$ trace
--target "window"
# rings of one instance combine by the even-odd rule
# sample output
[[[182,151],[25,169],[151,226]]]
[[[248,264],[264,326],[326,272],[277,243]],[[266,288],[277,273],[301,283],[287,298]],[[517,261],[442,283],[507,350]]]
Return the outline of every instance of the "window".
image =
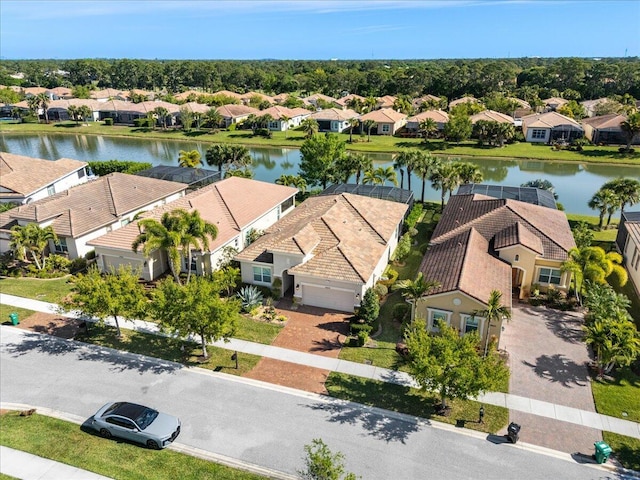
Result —
[[[134,423],[126,419],[115,417],[108,417],[105,422],[112,424],[125,428],[132,430],[136,429],[135,428]]]
[[[433,309],[428,309],[428,316],[429,320],[428,324],[431,331],[435,332],[439,332],[439,328],[437,327],[438,319],[449,325],[450,321],[451,312],[441,310]]]
[[[273,122],[269,122],[268,127],[270,129],[279,129],[280,127],[280,122],[278,121],[271,121]]]
[[[546,130],[537,129],[533,129],[532,132],[531,138],[534,139],[545,139],[546,137]]]
[[[517,262],[519,261],[519,256],[517,253],[514,258],[514,261]]]
[[[129,224],[130,223],[130,219],[129,218],[125,218],[121,220],[121,226],[123,227]]]
[[[197,257],[196,255],[192,255],[191,260],[189,267],[190,271],[195,272],[197,272]]]
[[[291,197],[283,202],[280,206],[280,211],[283,212],[284,212],[293,206],[294,202],[294,197]]]
[[[270,284],[271,282],[271,271],[269,267],[263,267],[253,266],[253,277],[255,282],[267,283]]]
[[[47,194],[50,196],[55,194],[55,186],[53,185],[51,185],[47,187]]]
[[[638,265],[636,261],[639,256],[638,254],[638,250],[637,245],[635,248],[634,246],[634,251],[632,259],[630,263],[630,265],[631,267],[636,269],[637,270]],[[635,268],[634,266],[635,263]]]
[[[388,124],[383,124],[382,126],[382,130],[380,130],[384,133],[389,133],[390,131],[390,125]]]
[[[561,279],[561,272],[559,269],[547,268],[540,268],[538,279],[538,283],[551,284],[556,285],[560,285]]]
[[[68,251],[68,247],[67,243],[66,238],[62,237],[58,237],[58,241],[54,243],[54,247],[55,253],[67,253]]]
[[[83,178],[86,174],[86,172],[84,168],[78,171],[78,178]]]
[[[474,317],[470,315],[462,315],[463,325],[463,330],[464,334],[475,331],[481,333],[481,317]]]

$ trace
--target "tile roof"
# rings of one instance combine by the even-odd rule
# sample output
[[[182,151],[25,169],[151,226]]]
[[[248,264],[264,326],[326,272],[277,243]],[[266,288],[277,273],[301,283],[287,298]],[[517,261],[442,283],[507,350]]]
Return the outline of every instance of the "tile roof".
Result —
[[[384,95],[386,96],[378,97],[377,100],[377,105],[382,108],[389,108],[393,107],[394,104],[397,98],[397,97],[389,95]]]
[[[520,222],[515,222],[517,223],[508,226],[496,234],[494,238],[494,249],[496,250],[520,244],[530,249],[540,255],[544,255],[544,250],[541,239],[528,229]]]
[[[53,220],[52,226],[57,235],[68,237],[77,237],[113,223],[124,215],[186,189],[185,184],[119,173],[112,173],[57,194],[13,209],[0,215],[0,229],[5,229],[7,224],[15,220],[40,223],[49,220]]]
[[[554,105],[558,107],[568,103],[568,102],[569,101],[559,97],[552,97],[542,100],[544,104],[550,106]]]
[[[414,108],[418,108],[424,103],[428,101],[440,102],[441,98],[431,94],[428,94],[423,96],[415,98],[412,100],[412,104]]]
[[[355,94],[349,94],[334,101],[334,104],[335,103],[341,106],[346,106],[347,103],[351,100],[355,98],[361,101],[365,101],[365,97]]]
[[[335,102],[337,99],[334,98],[320,93],[316,93],[308,96],[302,99],[304,103],[313,103],[318,101],[316,100],[322,100],[326,102],[331,103]]]
[[[398,112],[390,108],[383,108],[381,109],[372,111],[366,114],[361,116],[360,120],[363,122],[368,120],[372,120],[377,123],[395,123],[404,119],[408,117],[404,113]]]
[[[241,95],[241,99],[244,101],[248,102],[250,100],[254,97],[259,97],[261,101],[266,101],[272,104],[276,102],[275,101],[273,97],[264,94],[259,92],[251,91]]]
[[[345,121],[350,119],[359,117],[358,113],[350,109],[329,108],[317,111],[311,114],[310,117],[317,120],[324,120]]]
[[[183,209],[189,211],[197,209],[203,219],[215,225],[218,229],[218,236],[209,243],[212,251],[227,243],[239,234],[242,229],[278,205],[297,193],[297,189],[264,182],[237,177],[230,177],[192,192],[171,202],[143,214],[141,218],[151,218],[160,219],[163,214],[178,209]],[[128,250],[139,233],[137,221],[135,221],[122,228],[113,231],[91,241],[88,245]]]
[[[191,95],[199,96],[204,95],[208,95],[204,92],[193,90],[191,90],[193,89],[178,93],[177,92],[174,96],[175,99],[180,100],[180,101],[185,100]]]
[[[290,119],[299,116],[305,115],[309,115],[313,112],[302,108],[290,108],[282,106],[276,105],[264,110],[260,111],[260,115],[271,115],[274,119],[279,120],[284,116],[286,116]]]
[[[90,92],[90,98],[95,99],[105,99],[120,96],[124,98],[126,95],[126,93],[122,91],[110,88],[94,91]]]
[[[485,110],[471,116],[470,119],[473,124],[481,120],[492,121],[502,123],[508,123],[513,124],[514,120],[511,116],[496,111],[490,110]]]
[[[552,112],[536,113],[522,117],[521,119],[524,126],[528,128],[537,127],[541,127],[552,128],[564,125],[570,125],[578,129],[582,130],[582,126],[576,121],[557,112],[551,111]]]
[[[624,121],[626,121],[627,117],[623,115],[613,113],[605,115],[592,117],[583,119],[581,123],[589,125],[594,128],[599,129],[620,129],[620,124]]]
[[[215,108],[222,117],[229,118],[234,118],[242,116],[247,116],[251,114],[255,114],[256,115],[260,114],[260,110],[249,106],[237,104],[230,104],[224,105]]]
[[[86,162],[63,158],[56,161],[52,161],[13,154],[5,152],[0,152],[0,187],[9,190],[22,197],[26,197],[38,190],[52,184],[56,181],[86,166]]]
[[[242,95],[235,92],[230,91],[226,90],[221,90],[214,93],[208,95],[215,96],[225,96],[241,100]]]
[[[432,119],[439,123],[446,123],[449,121],[449,117],[448,113],[441,110],[427,110],[411,117],[406,121],[411,122],[415,122],[419,123],[427,119]]]
[[[316,196],[309,198],[288,215],[267,230],[264,235],[235,257],[239,260],[254,261],[265,257],[265,253],[280,252],[304,255],[313,254],[309,260],[288,269],[289,274],[300,273],[320,278],[358,282],[365,282],[369,279],[385,250],[387,242],[392,238],[408,207],[404,204],[345,193],[337,195]]]
[[[458,99],[454,100],[449,103],[449,109],[459,104],[466,103],[480,103],[480,101],[474,97],[466,96]]]

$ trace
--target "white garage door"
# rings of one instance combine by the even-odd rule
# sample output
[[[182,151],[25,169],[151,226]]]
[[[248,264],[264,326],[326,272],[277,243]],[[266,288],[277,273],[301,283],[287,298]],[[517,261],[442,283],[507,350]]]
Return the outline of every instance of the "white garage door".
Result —
[[[307,305],[349,312],[353,312],[354,308],[354,294],[351,292],[324,287],[320,287],[304,285],[303,289],[302,304]]]

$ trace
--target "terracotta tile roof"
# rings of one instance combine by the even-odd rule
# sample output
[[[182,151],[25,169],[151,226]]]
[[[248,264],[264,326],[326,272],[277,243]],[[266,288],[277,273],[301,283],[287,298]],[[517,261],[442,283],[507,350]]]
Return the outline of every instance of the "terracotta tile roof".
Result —
[[[536,113],[522,117],[523,126],[530,128],[537,127],[552,128],[564,125],[570,125],[578,129],[582,130],[582,126],[576,121],[557,112],[551,111],[552,112]]]
[[[217,107],[216,109],[220,115],[225,118],[236,118],[242,116],[247,116],[251,114],[259,115],[261,111],[255,108],[244,105],[236,104],[229,104]]]
[[[43,87],[28,87],[23,89],[23,93],[26,95],[31,95],[36,96],[42,93],[46,93],[47,89]]]
[[[449,109],[459,104],[466,103],[480,103],[480,101],[474,97],[466,96],[458,99],[454,100],[449,103]]]
[[[329,108],[331,109],[326,109],[320,110],[311,114],[309,117],[318,120],[324,120],[343,121],[359,117],[358,113],[350,109]]]
[[[110,88],[101,90],[93,91],[89,94],[92,99],[106,99],[119,96],[126,97],[126,93],[122,91]]]
[[[364,101],[365,97],[355,94],[350,94],[335,100],[334,104],[335,103],[341,106],[346,106],[347,103],[351,100],[355,98],[355,99],[359,99],[360,101]]]
[[[81,106],[85,105],[89,107],[93,111],[99,111],[104,104],[105,103],[92,99],[79,99],[71,98],[69,99],[63,99],[53,100],[49,102],[48,106],[48,110],[55,109],[57,108],[67,110],[71,106]]]
[[[72,94],[72,90],[67,87],[59,86],[48,90],[58,96],[71,96]]]
[[[239,100],[241,100],[242,95],[235,92],[230,91],[226,90],[221,90],[211,94],[209,95],[216,96],[225,96],[238,99]]]
[[[276,102],[275,101],[272,97],[259,92],[251,91],[241,95],[241,99],[248,102],[250,100],[254,97],[259,97],[262,101],[266,101],[272,104]]]
[[[13,154],[5,152],[0,152],[0,187],[9,190],[22,197],[25,197],[86,166],[86,162],[63,158],[56,161],[52,161]]]
[[[201,91],[197,91],[193,89],[178,93],[174,95],[174,98],[181,101],[185,100],[192,94],[196,96],[196,97],[202,95],[207,95],[207,94]]]
[[[445,112],[441,110],[428,110],[408,118],[407,122],[415,122],[419,123],[427,119],[432,119],[439,123],[447,123],[449,120],[449,115]]]
[[[392,108],[397,98],[397,97],[389,95],[384,95],[386,96],[378,97],[377,100],[377,105],[381,108]]]
[[[395,123],[404,119],[408,117],[404,113],[398,112],[390,108],[384,108],[373,111],[361,116],[360,120],[363,122],[368,120],[372,120],[377,123]]]
[[[23,221],[40,223],[49,220],[53,220],[52,227],[58,235],[68,237],[77,237],[111,224],[126,214],[184,190],[187,186],[180,183],[118,173],[114,173],[74,187],[64,192],[13,209],[0,215],[0,230],[12,220],[18,219]]]
[[[551,97],[546,99],[542,100],[545,105],[550,106],[554,106],[559,107],[567,103],[569,101],[559,97]]]
[[[485,110],[471,116],[470,119],[473,125],[480,120],[492,121],[500,123],[508,123],[513,124],[514,120],[511,116],[495,111],[491,110]]]
[[[515,101],[519,106],[519,108],[524,109],[531,109],[531,107],[530,103],[524,100],[514,97],[509,97],[506,99],[513,101]]]
[[[261,111],[260,110],[259,115],[271,115],[274,119],[279,120],[284,116],[286,116],[290,119],[299,116],[305,115],[309,115],[313,112],[302,108],[293,108],[293,109],[282,106],[277,105]]]
[[[480,302],[486,304],[492,290],[498,290],[505,293],[504,300],[510,303],[511,281],[511,266],[506,262],[489,253],[489,241],[473,227],[460,232],[444,241],[430,246],[421,263],[420,270],[426,279],[439,282],[440,286],[432,291],[431,295],[459,290]]]
[[[541,239],[528,229],[520,222],[516,222],[496,234],[494,240],[494,249],[496,250],[520,244],[541,255],[545,254]]]
[[[208,113],[211,109],[212,107],[209,106],[205,104],[201,104],[196,102],[189,102],[184,104],[179,108],[186,108],[195,113],[204,114]]]
[[[337,99],[334,98],[320,93],[316,93],[302,99],[304,103],[313,103],[317,101],[318,100],[322,100],[326,102],[331,103],[335,102]]]
[[[423,96],[415,98],[412,100],[412,104],[414,108],[418,108],[424,103],[430,101],[440,102],[441,98],[431,94],[428,94]]]
[[[357,282],[365,282],[369,279],[385,250],[387,242],[392,238],[406,211],[408,205],[361,196],[344,193],[339,195],[331,195],[311,197],[289,214],[267,230],[265,234],[239,254],[236,259],[247,261],[257,261],[267,252],[280,252],[304,254],[313,253],[312,259],[288,269],[289,273],[302,273],[316,277]]]
[[[627,117],[623,115],[612,113],[614,114],[610,114],[588,118],[583,119],[581,123],[589,125],[594,128],[599,129],[620,129],[620,124],[624,121],[626,121]]]

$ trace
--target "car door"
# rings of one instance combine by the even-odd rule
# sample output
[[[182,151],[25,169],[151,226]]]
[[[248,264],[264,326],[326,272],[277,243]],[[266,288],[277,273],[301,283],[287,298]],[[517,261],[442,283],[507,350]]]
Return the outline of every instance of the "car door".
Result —
[[[131,420],[120,417],[117,417],[109,417],[105,420],[109,425],[109,429],[113,435],[130,441],[139,442],[144,442],[142,438],[140,438],[140,434],[136,426]]]

